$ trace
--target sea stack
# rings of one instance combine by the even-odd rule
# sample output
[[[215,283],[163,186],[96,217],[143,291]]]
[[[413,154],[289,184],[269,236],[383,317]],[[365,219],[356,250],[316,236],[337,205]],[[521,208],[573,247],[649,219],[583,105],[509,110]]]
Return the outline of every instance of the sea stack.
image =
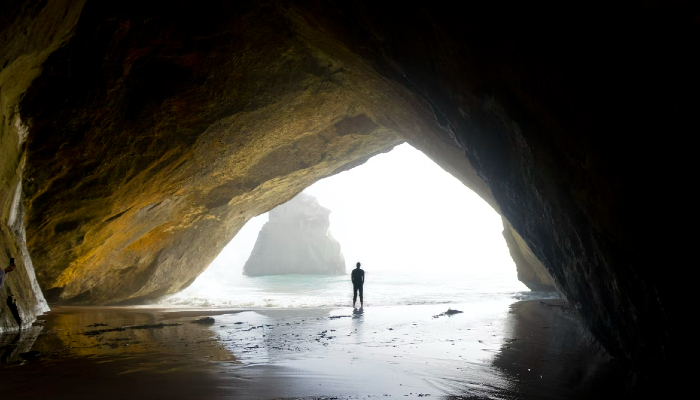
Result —
[[[243,269],[243,274],[250,276],[293,274],[336,275],[346,274],[345,261],[339,244],[332,236],[329,229],[330,224],[329,217],[331,211],[318,203],[317,199],[304,193],[300,193],[290,201],[275,208],[269,214],[269,221],[262,227],[252,252]]]

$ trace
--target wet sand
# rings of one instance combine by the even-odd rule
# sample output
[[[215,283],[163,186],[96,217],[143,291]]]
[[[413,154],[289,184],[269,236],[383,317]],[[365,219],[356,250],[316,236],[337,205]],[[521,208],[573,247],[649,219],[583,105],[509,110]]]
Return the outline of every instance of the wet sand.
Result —
[[[309,398],[430,398],[571,399],[620,397],[624,393],[628,372],[594,343],[573,315],[573,311],[532,301],[484,310],[468,310],[465,305],[449,305],[465,312],[437,318],[448,306],[404,306],[367,308],[363,314],[353,314],[351,309],[187,310],[102,307],[56,307],[36,325],[18,335],[0,335],[0,385],[3,395],[13,399],[152,399]],[[214,318],[215,324],[198,324],[191,322],[206,316]]]

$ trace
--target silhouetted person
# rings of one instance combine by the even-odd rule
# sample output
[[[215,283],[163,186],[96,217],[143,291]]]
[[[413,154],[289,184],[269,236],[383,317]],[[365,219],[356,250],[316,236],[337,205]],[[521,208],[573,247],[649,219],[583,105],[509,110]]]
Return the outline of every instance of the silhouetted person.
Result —
[[[9,294],[6,302],[14,318],[19,325],[20,331],[22,328],[22,322],[16,302],[13,296]],[[10,265],[4,270],[0,270],[0,291],[2,288],[4,283],[4,279],[6,274],[13,271],[16,267],[14,262],[14,258],[10,258]]]
[[[361,308],[363,308],[363,292],[364,276],[365,276],[364,272],[360,267],[361,265],[359,261],[356,265],[356,269],[351,272],[351,278],[353,285],[354,296],[353,297],[353,306],[354,308],[357,300],[358,291],[359,295],[361,304]]]

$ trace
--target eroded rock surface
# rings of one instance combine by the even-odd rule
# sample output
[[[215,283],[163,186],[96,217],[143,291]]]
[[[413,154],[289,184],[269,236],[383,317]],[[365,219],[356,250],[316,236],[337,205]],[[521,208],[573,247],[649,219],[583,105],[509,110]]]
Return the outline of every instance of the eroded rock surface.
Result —
[[[25,224],[25,205],[22,188],[25,181],[26,145],[29,129],[22,120],[19,110],[19,102],[34,78],[42,72],[41,65],[51,53],[60,47],[70,36],[80,14],[84,1],[56,0],[48,4],[44,2],[15,2],[3,4],[0,14],[0,249],[0,269],[9,266],[9,258],[15,258],[17,269],[6,276],[4,287],[0,292],[0,332],[19,329],[7,304],[7,297],[11,295],[15,300],[24,327],[30,326],[36,316],[49,309],[36,278],[34,267],[26,245]]]
[[[518,280],[525,284],[529,288],[534,291],[556,291],[555,283],[544,265],[540,262],[517,232],[513,228],[504,218],[503,222],[504,228],[503,234],[511,256],[516,266]]]
[[[97,304],[139,300],[176,292],[190,285],[248,219],[286,201],[316,180],[361,162],[377,152],[389,150],[402,140],[395,132],[400,128],[380,112],[421,114],[410,101],[390,101],[396,91],[358,57],[324,51],[300,30],[305,30],[274,4],[229,5],[222,3],[211,9],[192,3],[183,3],[183,8],[152,9],[135,3],[96,3],[87,3],[72,39],[44,63],[44,71],[25,96],[21,107],[31,130],[25,190],[28,201],[28,240],[42,286],[52,301]],[[62,98],[56,102],[46,102],[47,97]]]
[[[696,101],[685,101],[695,89],[698,64],[694,56],[698,35],[697,12],[690,3],[586,5],[479,2],[454,5],[432,2],[419,6],[362,1],[210,2],[89,1],[9,2],[3,10],[0,31],[2,127],[2,217],[7,222],[13,192],[21,177],[28,244],[42,288],[55,300],[102,304],[129,301],[175,292],[187,286],[249,218],[288,200],[317,179],[357,164],[405,139],[472,188],[503,215],[608,351],[643,370],[668,363],[678,352],[681,293],[667,265],[681,265],[669,222],[680,220],[656,213],[662,200],[650,193],[650,181],[667,189],[686,187],[673,180],[690,169],[671,136],[693,131]],[[18,236],[3,225],[2,245],[6,253],[18,252]]]
[[[301,192],[290,201],[271,210],[269,214],[269,221],[262,227],[252,252],[243,269],[243,274],[251,276],[294,274],[337,275],[346,273],[345,261],[340,245],[330,233],[330,210],[322,207],[314,197]]]

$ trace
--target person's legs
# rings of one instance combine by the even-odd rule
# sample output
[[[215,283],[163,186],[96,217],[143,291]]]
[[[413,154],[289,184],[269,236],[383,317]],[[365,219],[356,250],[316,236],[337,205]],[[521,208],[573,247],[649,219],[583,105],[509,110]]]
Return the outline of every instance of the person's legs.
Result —
[[[353,301],[353,306],[354,308],[357,300],[358,291],[358,287],[357,285],[353,285],[353,294],[354,292]]]
[[[358,290],[359,288],[359,294],[361,305],[361,309],[363,306],[363,285],[359,285]]]

